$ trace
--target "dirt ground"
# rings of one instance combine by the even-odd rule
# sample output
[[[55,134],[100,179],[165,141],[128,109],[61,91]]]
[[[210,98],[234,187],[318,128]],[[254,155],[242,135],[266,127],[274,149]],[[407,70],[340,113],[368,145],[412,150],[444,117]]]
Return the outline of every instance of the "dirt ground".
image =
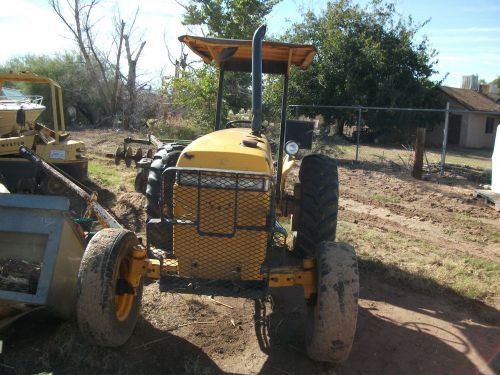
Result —
[[[428,176],[428,181],[417,181],[408,176],[408,172],[389,163],[366,160],[359,164],[339,159],[339,173],[341,186],[338,239],[354,244],[360,257],[361,283],[358,326],[352,352],[347,362],[335,367],[314,363],[307,359],[303,342],[305,309],[300,290],[292,288],[274,294],[266,300],[197,296],[160,292],[157,282],[145,286],[142,315],[134,334],[126,345],[118,349],[94,348],[83,341],[74,323],[51,321],[42,316],[27,316],[2,333],[3,351],[0,357],[0,374],[52,373],[57,374],[298,374],[500,374],[500,214],[471,195],[477,184],[460,178]],[[131,177],[135,173],[104,158],[104,154],[112,152],[125,134],[110,131],[104,134],[88,131],[74,134],[86,141],[93,161],[116,172],[105,173],[93,168],[102,201],[112,209],[130,229],[143,233],[144,200],[140,194],[133,192]],[[113,183],[116,173],[121,183]]]

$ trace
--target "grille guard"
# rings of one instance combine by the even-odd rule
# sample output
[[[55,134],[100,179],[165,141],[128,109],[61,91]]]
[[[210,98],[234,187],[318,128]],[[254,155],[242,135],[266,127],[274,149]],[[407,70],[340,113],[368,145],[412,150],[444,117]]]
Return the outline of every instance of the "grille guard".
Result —
[[[235,170],[176,167],[168,168],[162,173],[160,203],[161,220],[172,225],[196,225],[198,234],[202,236],[225,237],[233,237],[237,230],[246,230],[272,233],[275,228],[275,180],[272,175],[263,173]],[[233,230],[229,233],[214,232],[203,230],[202,223],[202,210],[201,206],[203,199],[201,195],[203,190],[208,191],[234,191],[234,196],[232,213],[233,217]],[[242,192],[247,192],[255,194],[270,192],[269,199],[268,212],[265,225],[244,225],[238,224],[238,209],[242,206],[240,199]],[[196,214],[185,215],[180,217],[174,214],[175,206],[182,202],[173,202],[174,190],[174,185],[196,188]],[[263,190],[239,187],[241,181],[260,178],[267,182],[267,189]],[[182,184],[180,177],[182,172],[190,174],[195,174],[197,177],[197,184]],[[217,185],[217,178],[234,179],[236,187],[226,187]],[[201,186],[202,182],[202,176],[211,178],[213,182],[213,186]],[[247,204],[252,203],[247,199]],[[256,196],[255,200],[260,199]]]

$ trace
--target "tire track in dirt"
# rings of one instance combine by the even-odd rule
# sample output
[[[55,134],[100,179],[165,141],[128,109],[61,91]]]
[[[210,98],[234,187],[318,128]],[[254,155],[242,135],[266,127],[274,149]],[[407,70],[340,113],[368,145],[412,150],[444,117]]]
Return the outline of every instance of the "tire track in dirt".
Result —
[[[349,198],[341,198],[339,204],[340,209],[342,212],[338,215],[340,219],[354,223],[362,222],[362,224],[379,229],[394,232],[416,240],[424,239],[429,242],[441,248],[445,248],[447,252],[463,252],[469,255],[473,255],[485,259],[496,261],[500,261],[500,254],[498,254],[497,244],[476,244],[470,241],[465,247],[462,239],[456,236],[451,236],[446,233],[446,229],[419,216],[407,217],[396,212],[394,212],[389,208],[366,204],[360,202]]]

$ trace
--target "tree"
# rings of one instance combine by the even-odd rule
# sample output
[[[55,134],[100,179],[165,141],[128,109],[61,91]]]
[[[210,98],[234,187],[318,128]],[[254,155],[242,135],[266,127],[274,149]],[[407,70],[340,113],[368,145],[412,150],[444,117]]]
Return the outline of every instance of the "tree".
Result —
[[[137,63],[146,42],[140,41],[137,51],[131,52],[130,41],[138,9],[129,28],[126,30],[126,22],[122,19],[115,23],[115,31],[113,37],[112,47],[108,47],[102,50],[97,46],[95,34],[95,24],[92,20],[92,12],[101,0],[68,0],[62,7],[59,0],[49,0],[50,5],[61,20],[67,27],[74,39],[90,76],[96,85],[103,113],[104,122],[117,123],[121,103],[125,109],[125,116],[123,124],[126,129],[138,122],[135,112],[137,101]],[[125,44],[128,69],[126,76],[121,73],[120,63],[122,56],[123,44]],[[123,86],[125,86],[128,96],[125,98],[121,97],[123,92]],[[114,58],[110,57],[110,51],[114,51]],[[126,104],[120,102],[126,99]]]
[[[299,104],[379,106],[390,107],[434,107],[439,98],[433,91],[434,83],[430,81],[430,76],[435,73],[436,51],[431,49],[426,38],[418,42],[415,41],[416,33],[427,23],[415,24],[411,18],[404,19],[397,13],[393,4],[375,0],[363,8],[349,0],[340,0],[327,3],[326,9],[317,15],[310,11],[305,14],[303,21],[295,23],[282,39],[303,43],[309,43],[316,46],[318,53],[311,68],[304,72],[292,71],[290,82],[290,103]],[[380,113],[371,112],[363,115],[372,128],[382,128],[393,127],[397,130],[401,121],[408,123],[418,123],[422,116],[417,114]],[[337,111],[323,114],[330,120],[337,118],[341,124],[345,122],[355,123],[355,111]],[[314,115],[312,110],[307,114]]]
[[[182,108],[183,115],[188,118],[191,123],[195,125],[203,132],[208,132],[212,129],[216,111],[217,80],[213,79],[216,75],[216,70],[214,66],[210,65],[205,65],[196,69],[189,69],[182,71],[179,77],[168,77],[164,83],[165,93],[171,96],[174,100],[173,104],[178,108]],[[225,108],[225,112],[227,112],[227,106],[223,104]]]
[[[280,0],[214,0],[210,1],[202,0],[190,0],[187,4],[183,5],[186,11],[183,20],[183,25],[197,25],[206,27],[207,31],[207,36],[220,38],[245,39],[251,39],[255,29],[263,23],[266,17]]]
[[[206,31],[206,35],[210,37],[240,39],[251,39],[256,28],[263,23],[266,17],[280,0],[215,0],[211,1],[199,0],[191,0],[181,5],[185,8],[183,24],[189,26],[200,26]],[[166,80],[175,87],[184,87],[182,91],[174,91],[174,104],[187,103],[191,100],[202,107],[195,108],[205,116],[195,116],[198,121],[204,121],[203,126],[207,129],[213,126],[215,115],[216,89],[211,97],[207,97],[206,87],[217,87],[218,74],[216,69],[203,67],[190,67],[186,64],[188,68],[184,70],[178,82],[174,80]],[[250,85],[251,79],[249,74],[234,72],[225,73],[223,117],[225,118],[228,111],[238,112],[243,108],[248,108],[251,104]],[[195,110],[189,106],[185,109],[188,116]],[[190,90],[185,90],[187,82],[190,84]],[[213,112],[214,116],[209,119],[207,115]],[[186,94],[188,97],[178,97]]]
[[[500,76],[497,77],[497,78],[492,81],[492,83],[497,85],[497,94],[500,94]]]

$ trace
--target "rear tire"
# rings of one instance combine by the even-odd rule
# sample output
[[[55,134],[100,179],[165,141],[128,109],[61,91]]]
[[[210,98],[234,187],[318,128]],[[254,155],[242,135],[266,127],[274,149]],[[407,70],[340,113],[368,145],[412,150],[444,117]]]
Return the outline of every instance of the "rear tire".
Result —
[[[313,154],[305,156],[300,167],[299,176],[301,186],[300,209],[299,211],[297,236],[294,249],[302,257],[313,257],[317,246],[323,241],[334,241],[336,236],[336,230],[338,210],[338,189],[339,187],[337,165],[336,161],[325,155],[317,154]]]
[[[159,150],[155,155],[151,164],[147,181],[146,194],[147,201],[146,206],[146,218],[147,222],[153,218],[160,218],[161,210],[160,204],[161,182],[162,174],[168,167],[175,167],[181,152],[177,150],[171,151],[172,147],[170,145]],[[158,225],[148,225],[147,229],[148,243],[152,246],[167,250],[171,250],[173,233],[172,225],[162,223]]]
[[[319,245],[316,260],[316,271],[318,279],[317,286],[317,298],[315,306],[308,306],[308,310],[306,334],[306,346],[309,357],[315,361],[336,363],[344,361],[348,358],[351,349],[355,334],[358,310],[359,280],[356,255],[353,247],[345,243],[323,242]]]
[[[40,185],[40,189],[43,195],[64,195],[69,189],[60,181],[56,178],[50,174],[43,174]]]
[[[98,232],[90,241],[84,253],[80,267],[78,278],[78,294],[76,312],[78,325],[82,334],[87,341],[100,346],[115,347],[124,344],[130,337],[134,329],[139,315],[143,289],[142,281],[135,294],[123,291],[124,279],[120,277],[127,271],[127,263],[126,258],[138,243],[137,237],[131,232],[123,229],[107,228]],[[117,290],[121,286],[122,291]]]
[[[135,191],[139,193],[144,194],[146,193],[147,183],[147,178],[145,177],[145,173],[141,171],[136,176],[134,182],[134,187]]]

